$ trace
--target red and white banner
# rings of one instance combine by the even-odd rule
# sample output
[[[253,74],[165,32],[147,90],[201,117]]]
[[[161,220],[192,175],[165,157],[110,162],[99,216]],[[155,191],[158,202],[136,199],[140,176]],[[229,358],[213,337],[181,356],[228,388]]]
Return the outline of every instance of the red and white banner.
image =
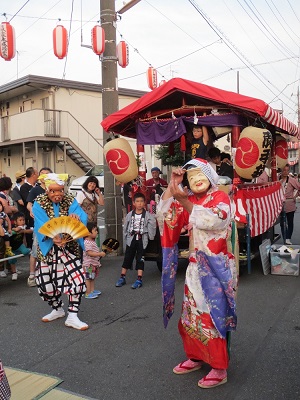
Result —
[[[271,182],[266,184],[252,184],[240,186],[238,187],[234,196],[234,200],[236,207],[236,214],[235,219],[240,222],[247,223],[246,214],[249,214],[249,218],[251,237],[257,236],[265,232],[274,225],[282,209],[284,198],[285,198],[283,189],[280,182]]]
[[[291,141],[289,142],[287,142],[288,148],[291,149],[299,149],[299,142]]]
[[[290,135],[299,137],[300,132],[298,126],[297,126],[285,118],[283,116],[281,113],[273,109],[269,106],[267,106],[267,108],[263,117],[266,121],[276,127],[278,127],[289,133]]]

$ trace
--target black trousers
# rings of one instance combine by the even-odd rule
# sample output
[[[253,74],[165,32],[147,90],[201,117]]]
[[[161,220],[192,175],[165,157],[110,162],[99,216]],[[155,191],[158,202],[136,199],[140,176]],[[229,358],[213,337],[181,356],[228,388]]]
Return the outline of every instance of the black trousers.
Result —
[[[286,226],[284,226],[284,217],[282,212],[280,215],[280,222],[282,237],[285,239],[291,239],[293,233],[294,225],[294,216],[295,212],[293,211],[285,214],[286,216]]]
[[[136,239],[136,235],[135,235],[132,240],[130,246],[126,246],[125,254],[122,268],[128,269],[132,269],[134,258],[136,258],[136,265],[135,269],[138,270],[143,270],[144,272],[144,256],[143,258],[144,252],[142,238],[138,239]]]

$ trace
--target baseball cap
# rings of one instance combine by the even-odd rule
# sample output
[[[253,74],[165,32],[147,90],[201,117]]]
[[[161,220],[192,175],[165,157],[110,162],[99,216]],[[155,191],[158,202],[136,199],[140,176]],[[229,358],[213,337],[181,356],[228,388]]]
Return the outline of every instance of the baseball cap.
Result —
[[[22,170],[18,170],[15,175],[16,179],[25,177],[26,175],[26,171]]]
[[[151,169],[151,173],[152,172],[156,171],[159,172],[160,175],[162,173],[160,169],[158,167],[154,167]]]

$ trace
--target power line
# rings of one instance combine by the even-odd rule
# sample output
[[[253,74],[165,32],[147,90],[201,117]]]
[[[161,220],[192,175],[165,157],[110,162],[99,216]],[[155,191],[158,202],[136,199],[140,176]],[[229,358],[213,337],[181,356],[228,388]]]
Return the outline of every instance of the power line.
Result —
[[[72,0],[71,12],[70,19],[69,29],[68,36],[68,48],[71,38],[72,20],[74,7],[74,0]],[[66,72],[66,68],[68,59],[68,51],[66,57],[65,61],[63,75],[62,79],[65,79]]]
[[[211,28],[215,32],[219,38],[223,40],[226,46],[239,58],[241,62],[249,68],[249,69],[264,86],[274,95],[277,95],[271,89],[261,78],[265,79],[269,84],[275,88],[278,93],[279,89],[271,82],[259,71],[254,67],[252,62],[249,60],[247,58],[230,40],[216,25],[200,8],[194,0],[188,0],[202,17]],[[290,108],[286,103],[283,104]],[[261,74],[262,78],[258,76]]]
[[[253,44],[257,50],[266,61],[265,53],[261,51],[260,47],[258,46],[256,41],[252,39],[252,35],[248,34],[249,30],[244,29],[244,28],[243,24],[240,23],[240,19],[238,19],[235,15],[235,10],[237,9],[233,8],[234,9],[229,8],[225,1],[223,0],[223,2],[225,5],[225,6],[229,12],[235,20],[237,24],[238,24],[245,34]],[[271,65],[274,72],[283,80],[284,80],[278,73],[276,69],[272,66],[273,62],[270,62]],[[261,65],[268,64],[268,62],[260,64],[255,64],[255,66]],[[246,68],[245,66],[241,68]]]
[[[25,15],[17,15],[18,18],[31,19],[43,20],[50,21],[57,21],[57,18],[51,18],[41,17]],[[61,19],[62,22],[70,22],[70,19]],[[78,19],[73,19],[73,22],[80,22],[82,21]],[[6,13],[7,17],[8,16],[14,15],[12,14]],[[91,22],[91,21],[84,20],[81,22]],[[97,22],[97,20],[93,21],[92,22]],[[52,7],[50,8],[53,8],[57,3]],[[61,1],[63,0],[59,0],[59,2]],[[45,15],[44,13],[43,15]]]
[[[298,48],[298,43],[295,42],[295,41],[285,28],[281,21],[284,21],[285,25],[290,28],[290,27],[285,20],[285,19],[274,3],[274,2],[275,1],[271,0],[271,2],[276,10],[280,17],[281,18],[278,18],[272,8],[269,4],[267,0],[265,0],[267,4],[270,9],[270,10],[273,14],[279,23],[287,34],[296,45]],[[294,30],[292,30],[293,33],[299,40],[300,38],[296,33]]]
[[[198,40],[183,29],[177,24],[173,21],[166,15],[146,0],[144,0],[145,2],[160,14],[175,26],[180,30],[186,35],[202,46],[204,45],[198,41]],[[212,53],[209,49],[207,51],[214,57],[223,64],[229,68],[230,68],[230,66],[226,64],[226,63],[223,59],[219,58],[216,54]]]
[[[36,59],[31,63],[25,67],[20,71],[18,72],[22,72],[24,71],[30,67],[37,62],[47,54],[52,51],[52,48],[51,48]],[[94,20],[98,15],[98,13],[92,17],[90,17],[92,18],[83,25],[85,25],[89,22]],[[7,82],[9,82],[13,79],[14,79],[16,75],[14,75],[14,76],[7,80]],[[72,35],[77,32],[80,28],[78,28],[74,31],[73,31]]]
[[[186,58],[204,49],[206,49],[211,46],[219,42],[219,40],[217,40],[192,52],[185,55],[172,61],[165,64],[159,66],[154,69],[158,70],[174,63],[178,61]],[[130,79],[135,77],[143,75],[146,72],[142,72],[132,76],[124,78],[119,79],[119,81],[124,80]],[[153,65],[147,61],[141,56],[148,64],[149,65]],[[136,48],[135,50],[139,54],[140,56],[140,54]],[[127,41],[126,42],[129,44]]]
[[[253,18],[244,7],[241,3],[241,1],[237,0],[239,4],[241,7],[257,27],[262,33],[280,52],[286,56],[287,54],[291,55],[289,51],[290,50],[286,50],[286,46],[280,42],[282,41],[280,40],[277,35],[277,38],[266,28],[267,24],[265,21],[260,19],[255,12],[249,5],[246,0],[244,0],[244,2],[247,6],[256,19],[260,22],[259,23],[258,25]],[[266,35],[266,32],[269,34],[269,36]],[[265,33],[264,30],[266,31]]]
[[[43,14],[42,13],[42,17],[40,17],[36,18],[36,21],[35,21],[30,25],[22,32],[16,37],[18,38],[22,35],[28,30],[36,23],[40,20],[44,18],[41,18],[48,13],[50,11],[58,4],[63,0],[58,0],[57,3],[56,3],[49,9]],[[55,20],[57,21],[57,17]]]
[[[293,12],[293,13],[300,24],[300,20],[292,6],[289,0],[287,0],[288,3],[290,7]]]
[[[29,3],[30,0],[27,0],[24,4],[17,12],[18,13],[15,13],[9,21],[10,23],[14,17],[25,7],[27,3]]]
[[[260,17],[259,19],[257,15],[249,5],[246,0],[244,0],[244,1],[255,16],[259,21],[262,26],[271,36],[286,52],[290,53],[290,55],[294,55],[291,51],[284,43],[278,35],[270,26],[266,20],[263,16],[258,10],[256,6],[254,5],[252,0],[249,0]],[[273,10],[269,5],[267,0],[265,0],[265,1],[269,7],[277,21],[278,21],[278,19],[273,11]]]

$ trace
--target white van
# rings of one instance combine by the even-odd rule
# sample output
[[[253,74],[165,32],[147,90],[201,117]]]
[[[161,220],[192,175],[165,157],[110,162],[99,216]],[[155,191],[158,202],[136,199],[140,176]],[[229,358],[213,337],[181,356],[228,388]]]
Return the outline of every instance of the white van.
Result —
[[[85,175],[80,177],[73,180],[68,190],[70,194],[71,194],[76,197],[77,193],[77,191],[81,191],[83,183],[84,183],[88,176],[95,175],[98,180],[100,188],[103,194],[104,190],[104,169],[103,165],[96,165],[88,171]]]

